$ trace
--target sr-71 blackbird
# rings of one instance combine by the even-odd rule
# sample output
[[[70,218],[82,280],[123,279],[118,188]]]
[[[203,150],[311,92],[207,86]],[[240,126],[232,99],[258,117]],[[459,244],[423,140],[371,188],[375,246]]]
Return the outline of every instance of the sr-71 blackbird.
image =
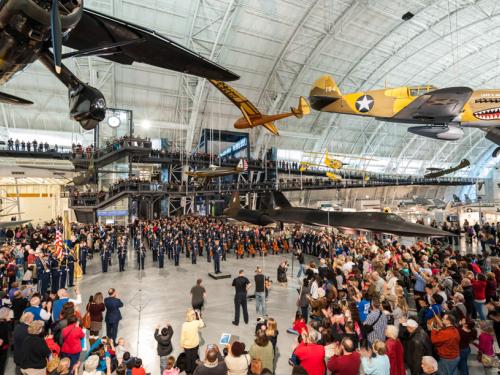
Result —
[[[343,228],[358,229],[382,233],[388,233],[401,236],[416,237],[441,237],[453,235],[451,233],[419,224],[407,222],[399,216],[391,213],[373,212],[333,212],[301,207],[293,207],[282,192],[276,192],[267,193],[261,203],[262,209],[258,210],[245,209],[240,206],[240,200],[238,192],[233,194],[228,208],[224,211],[224,215],[235,220],[255,225],[266,226],[277,222],[321,226],[329,226]]]
[[[84,83],[73,74],[62,62],[64,58],[98,56],[127,66],[137,62],[207,78],[226,81],[239,79],[237,75],[152,30],[88,9],[84,9],[82,0],[0,0],[0,85],[5,84],[16,74],[22,71],[38,59],[43,64],[68,88],[70,117],[79,122],[84,129],[91,130],[105,117],[106,103],[104,96],[99,90]],[[31,101],[4,93],[0,93],[0,102],[11,104],[32,104]],[[76,50],[65,54],[61,53],[63,45]]]
[[[434,139],[455,141],[461,138],[464,134],[462,127],[476,127],[486,132],[486,138],[495,143],[500,145],[500,90],[474,90],[468,87],[452,87],[439,89],[429,85],[396,87],[342,94],[339,88],[332,77],[326,75],[321,77],[315,82],[310,94],[309,100],[312,108],[318,111],[372,117],[382,121],[420,125],[407,128],[409,132]]]

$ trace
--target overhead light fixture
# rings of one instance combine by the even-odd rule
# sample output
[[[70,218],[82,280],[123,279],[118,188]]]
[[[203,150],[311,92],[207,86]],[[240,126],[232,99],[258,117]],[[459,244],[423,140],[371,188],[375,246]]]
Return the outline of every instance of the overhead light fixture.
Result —
[[[116,128],[120,126],[121,122],[120,118],[114,114],[108,118],[107,123],[111,128]]]
[[[402,18],[403,21],[407,21],[413,18],[414,16],[414,14],[413,13],[408,11],[408,12],[403,15]]]

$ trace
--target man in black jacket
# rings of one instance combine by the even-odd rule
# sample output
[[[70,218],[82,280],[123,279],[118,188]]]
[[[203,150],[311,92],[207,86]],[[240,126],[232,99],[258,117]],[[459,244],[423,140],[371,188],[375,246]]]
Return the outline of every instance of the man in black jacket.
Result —
[[[173,334],[173,330],[170,324],[168,322],[165,327],[162,328],[160,333],[160,325],[157,326],[154,333],[154,337],[157,342],[157,353],[160,358],[160,370],[161,368],[160,374],[163,374],[164,370],[166,369],[168,356],[172,353],[173,350],[171,341]]]
[[[461,283],[461,286],[463,290],[464,302],[467,312],[468,317],[473,317],[471,318],[475,319],[477,314],[476,313],[474,305],[474,295],[472,286],[471,282],[468,278],[464,278]]]
[[[14,362],[16,366],[15,373],[17,375],[21,375],[21,364],[23,357],[22,348],[22,344],[25,338],[29,336],[28,329],[29,325],[33,322],[34,318],[33,314],[29,312],[22,314],[20,319],[13,332],[12,339],[14,350]]]
[[[411,375],[420,375],[421,371],[421,363],[423,356],[432,356],[432,345],[428,335],[418,324],[415,320],[410,319],[401,324],[399,328],[399,337],[403,344],[406,368],[409,368]]]

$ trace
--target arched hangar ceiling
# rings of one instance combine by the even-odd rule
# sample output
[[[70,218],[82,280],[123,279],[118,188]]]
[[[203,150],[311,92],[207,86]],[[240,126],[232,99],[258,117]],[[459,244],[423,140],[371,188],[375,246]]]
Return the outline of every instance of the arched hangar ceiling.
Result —
[[[283,111],[297,102],[300,95],[307,95],[314,80],[322,74],[332,74],[343,92],[409,84],[432,84],[439,87],[464,86],[475,88],[499,88],[500,3],[496,0],[180,0],[85,0],[87,7],[154,29],[227,67],[242,76],[233,85],[266,112]],[[122,66],[97,58],[81,58],[67,62],[78,76],[104,91],[110,106],[133,110],[136,123],[147,119],[152,126],[149,130],[137,128],[139,133],[159,135],[176,140],[189,148],[196,143],[202,128],[230,129],[239,112],[218,92],[200,79],[143,65]],[[259,130],[251,131],[254,151],[259,152],[269,146],[291,149],[323,151],[327,148],[336,152],[372,156],[384,161],[384,171],[420,173],[426,166],[457,163],[466,156],[475,167],[466,173],[476,174],[488,160],[486,156],[494,147],[479,130],[466,130],[463,138],[456,142],[435,141],[407,133],[406,125],[386,123],[374,120],[314,112],[303,120],[290,119],[280,125],[281,137],[272,137]],[[34,100],[36,104],[28,108],[3,107],[2,122],[9,127],[73,131],[80,131],[77,124],[68,119],[67,90],[38,62],[3,88],[7,92]],[[409,11],[416,15],[406,23],[400,16]]]

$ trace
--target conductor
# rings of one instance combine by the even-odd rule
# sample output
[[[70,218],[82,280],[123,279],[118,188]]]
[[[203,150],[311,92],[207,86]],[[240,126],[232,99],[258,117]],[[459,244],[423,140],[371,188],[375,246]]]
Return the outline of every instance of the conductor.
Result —
[[[240,305],[243,311],[243,317],[246,325],[249,321],[247,306],[247,291],[251,285],[250,281],[244,276],[244,270],[239,270],[239,276],[234,279],[232,284],[235,288],[235,295],[234,299],[235,311],[235,317],[233,322],[232,320],[232,325],[239,326],[240,310]]]

